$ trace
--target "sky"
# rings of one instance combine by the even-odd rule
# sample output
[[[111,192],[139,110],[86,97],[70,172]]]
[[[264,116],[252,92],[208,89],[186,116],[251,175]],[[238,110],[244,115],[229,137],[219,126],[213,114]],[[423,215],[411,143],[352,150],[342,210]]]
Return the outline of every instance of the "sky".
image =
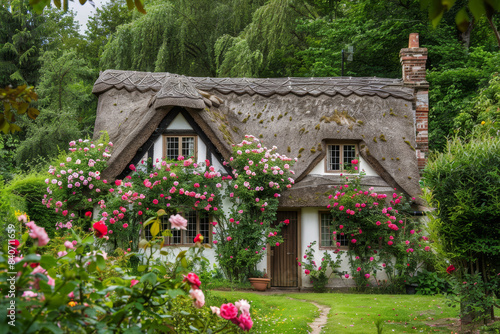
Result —
[[[75,19],[79,22],[80,26],[80,33],[84,33],[86,29],[86,25],[89,18],[91,16],[95,13],[95,9],[88,1],[82,6],[78,0],[69,1],[69,9],[70,9],[77,13]],[[92,0],[96,8],[99,8],[110,0]]]

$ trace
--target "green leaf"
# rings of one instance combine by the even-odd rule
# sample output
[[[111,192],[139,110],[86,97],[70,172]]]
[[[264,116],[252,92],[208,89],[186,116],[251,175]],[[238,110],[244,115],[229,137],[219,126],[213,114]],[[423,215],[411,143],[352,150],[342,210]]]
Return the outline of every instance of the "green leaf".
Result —
[[[177,255],[177,257],[178,259],[184,257],[185,257],[185,256],[187,252],[186,250],[182,251]]]
[[[134,306],[139,310],[142,311],[144,310],[144,306],[141,304],[137,302],[135,304],[134,302]]]
[[[134,4],[134,0],[127,0],[127,6],[129,10],[133,10],[135,6]]]
[[[143,227],[147,226],[152,223],[158,218],[156,217],[152,217],[148,219],[143,223]]]
[[[485,0],[469,0],[468,3],[468,7],[471,12],[477,21],[478,20],[479,20],[481,16],[485,14],[486,12],[484,1]]]
[[[40,262],[41,260],[41,256],[36,254],[29,254],[25,256],[22,261],[23,263],[30,262]]]
[[[63,333],[62,329],[61,329],[53,323],[51,323],[47,322],[40,325],[40,329],[43,328],[44,328],[51,331],[52,333],[57,334],[61,334]]]
[[[156,284],[157,280],[157,278],[156,274],[152,273],[148,273],[144,275],[143,275],[140,280],[141,283],[145,283],[146,282],[151,284],[152,285]]]
[[[81,238],[78,236],[74,230],[75,229],[70,229],[73,236],[77,242],[77,243],[81,243]]]
[[[141,272],[145,271],[147,268],[147,266],[145,265],[139,265],[137,268],[138,271]]]
[[[43,268],[47,270],[55,267],[58,265],[57,261],[53,256],[47,255],[42,255],[41,259],[40,264]]]
[[[188,263],[185,257],[184,256],[181,260],[181,264],[184,268],[188,268]]]
[[[83,241],[83,244],[93,244],[94,242],[94,236],[92,235],[87,236]]]
[[[160,231],[160,220],[158,219],[156,219],[152,226],[150,231],[152,236],[155,237]]]
[[[173,299],[180,295],[184,295],[187,293],[184,290],[180,289],[171,289],[169,290],[168,291],[168,295]]]
[[[104,259],[102,255],[97,255],[96,258],[96,262],[99,269],[104,271],[106,268],[106,264]]]

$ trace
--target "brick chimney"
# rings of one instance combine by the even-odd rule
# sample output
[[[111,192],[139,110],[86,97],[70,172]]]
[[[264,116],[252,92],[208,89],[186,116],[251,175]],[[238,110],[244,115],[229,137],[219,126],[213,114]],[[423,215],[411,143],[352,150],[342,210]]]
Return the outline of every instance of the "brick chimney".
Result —
[[[416,152],[419,171],[425,167],[428,153],[428,114],[429,110],[428,101],[428,91],[429,83],[425,80],[426,72],[427,48],[419,48],[419,37],[418,33],[411,33],[409,37],[409,47],[401,49],[400,54],[400,59],[402,67],[403,80],[405,87],[410,87],[414,89],[416,99],[414,105],[416,133],[416,144],[417,142]]]

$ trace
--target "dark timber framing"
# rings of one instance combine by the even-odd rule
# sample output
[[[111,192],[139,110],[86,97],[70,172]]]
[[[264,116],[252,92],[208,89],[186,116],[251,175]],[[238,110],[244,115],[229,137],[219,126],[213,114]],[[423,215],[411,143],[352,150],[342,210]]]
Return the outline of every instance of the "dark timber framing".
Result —
[[[206,159],[212,163],[212,153],[224,168],[227,174],[231,174],[231,170],[223,164],[224,159],[221,154],[209,139],[204,133],[201,128],[184,108],[176,107],[169,111],[168,113],[160,123],[158,127],[143,145],[138,150],[136,154],[121,174],[117,176],[117,179],[122,179],[133,171],[128,167],[132,164],[137,165],[143,157],[145,152],[148,152],[148,165],[152,167],[153,162],[151,157],[154,155],[154,144],[157,139],[164,134],[166,135],[187,134],[191,134],[196,135],[203,141],[207,148]],[[192,128],[194,130],[167,130],[168,127],[179,114],[181,114]]]

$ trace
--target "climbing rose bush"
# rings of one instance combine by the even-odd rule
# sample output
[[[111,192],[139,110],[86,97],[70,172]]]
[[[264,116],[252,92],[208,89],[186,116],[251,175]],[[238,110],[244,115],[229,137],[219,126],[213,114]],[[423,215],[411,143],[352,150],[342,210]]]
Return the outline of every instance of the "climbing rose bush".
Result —
[[[398,284],[403,283],[415,274],[417,270],[432,254],[428,245],[428,237],[424,235],[422,225],[409,215],[411,202],[402,195],[395,192],[390,195],[375,193],[373,188],[361,189],[361,181],[364,175],[363,170],[359,173],[350,177],[345,177],[345,184],[335,187],[333,193],[329,195],[330,203],[327,207],[331,210],[332,218],[332,233],[337,247],[341,247],[340,238],[346,239],[349,247],[347,253],[351,271],[350,275],[354,280],[359,288],[369,286],[371,281],[378,284],[377,273],[384,271],[392,283]],[[352,160],[353,167],[357,167],[357,160]]]
[[[296,160],[279,154],[275,146],[269,149],[263,146],[257,138],[247,135],[242,142],[233,146],[233,153],[227,165],[231,167],[233,175],[225,178],[225,199],[230,202],[230,206],[224,209],[224,213],[217,216],[214,242],[216,252],[218,256],[218,261],[229,279],[243,279],[249,276],[266,253],[268,244],[272,247],[279,247],[283,242],[280,231],[282,227],[290,223],[288,220],[276,222],[276,214],[281,194],[284,190],[291,188],[294,183],[292,167]]]

